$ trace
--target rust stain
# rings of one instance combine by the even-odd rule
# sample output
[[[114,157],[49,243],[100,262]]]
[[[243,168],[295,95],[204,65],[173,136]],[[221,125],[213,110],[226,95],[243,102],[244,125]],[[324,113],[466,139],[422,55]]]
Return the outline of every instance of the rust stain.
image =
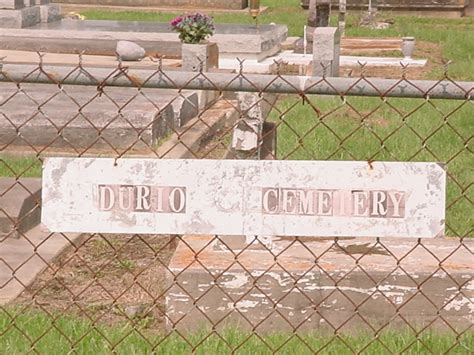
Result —
[[[128,78],[132,81],[132,83],[138,87],[140,87],[144,84],[143,83],[140,79],[140,78],[132,74],[127,74]]]

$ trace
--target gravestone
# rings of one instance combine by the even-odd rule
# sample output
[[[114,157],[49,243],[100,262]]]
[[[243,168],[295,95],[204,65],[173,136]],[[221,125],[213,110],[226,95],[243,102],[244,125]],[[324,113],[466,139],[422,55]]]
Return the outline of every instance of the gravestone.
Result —
[[[22,0],[0,0],[0,28],[23,28],[33,26],[41,22],[50,22],[58,20],[62,17],[59,4],[50,4],[48,0],[31,0],[26,1]]]
[[[241,116],[233,131],[231,146],[225,158],[260,160],[275,154],[276,148],[276,137],[274,124],[264,122],[277,100],[277,95],[270,93],[266,93],[260,94],[248,92],[238,92],[237,97],[239,109]],[[269,235],[263,236],[248,235],[242,236],[232,236],[220,235],[218,241],[214,244],[215,250],[227,251],[229,248],[233,250],[241,250],[245,248],[263,248],[272,249],[273,243],[273,236]]]
[[[327,27],[329,23],[330,5],[330,0],[311,0],[308,14],[308,18],[306,30],[306,38],[309,43],[313,42],[314,30],[319,27]]]
[[[314,30],[319,27],[327,27],[329,23],[330,7],[330,0],[310,0],[308,12],[308,16],[307,25],[305,31],[305,37],[297,42],[295,46],[295,53],[301,53],[305,52],[307,53],[311,53],[313,48],[313,42]]]
[[[312,72],[312,76],[324,76],[335,77],[339,76],[340,46],[340,34],[338,28],[334,27],[325,27],[323,28],[316,28],[314,32],[313,53]]]

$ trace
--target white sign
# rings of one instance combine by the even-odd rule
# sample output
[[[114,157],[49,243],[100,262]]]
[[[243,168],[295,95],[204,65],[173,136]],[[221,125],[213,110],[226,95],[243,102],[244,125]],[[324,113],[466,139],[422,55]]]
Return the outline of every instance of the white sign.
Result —
[[[260,235],[333,237],[338,236],[371,237],[433,237],[444,234],[446,173],[439,164],[433,163],[363,162],[335,161],[265,161],[243,160],[180,160],[77,158],[50,158],[45,161],[43,173],[43,188],[42,221],[53,232],[180,234]]]

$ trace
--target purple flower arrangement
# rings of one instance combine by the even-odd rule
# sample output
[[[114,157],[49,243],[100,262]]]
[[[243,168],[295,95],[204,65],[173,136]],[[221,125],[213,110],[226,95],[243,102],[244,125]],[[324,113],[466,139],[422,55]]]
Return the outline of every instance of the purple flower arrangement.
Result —
[[[214,33],[215,28],[214,26],[212,17],[199,13],[182,15],[175,18],[170,22],[171,28],[177,32],[178,32],[180,40],[184,43],[188,43],[195,44],[199,43],[205,40]]]

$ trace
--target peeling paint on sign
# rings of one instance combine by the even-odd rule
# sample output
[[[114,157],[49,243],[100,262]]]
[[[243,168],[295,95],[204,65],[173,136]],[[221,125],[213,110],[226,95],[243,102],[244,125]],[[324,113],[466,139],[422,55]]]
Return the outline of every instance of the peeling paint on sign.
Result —
[[[123,159],[118,161],[105,158],[50,158],[45,161],[43,172],[43,191],[42,222],[53,232],[114,233],[256,235],[337,237],[434,237],[444,233],[446,173],[438,163],[364,162],[334,161],[280,161]]]

